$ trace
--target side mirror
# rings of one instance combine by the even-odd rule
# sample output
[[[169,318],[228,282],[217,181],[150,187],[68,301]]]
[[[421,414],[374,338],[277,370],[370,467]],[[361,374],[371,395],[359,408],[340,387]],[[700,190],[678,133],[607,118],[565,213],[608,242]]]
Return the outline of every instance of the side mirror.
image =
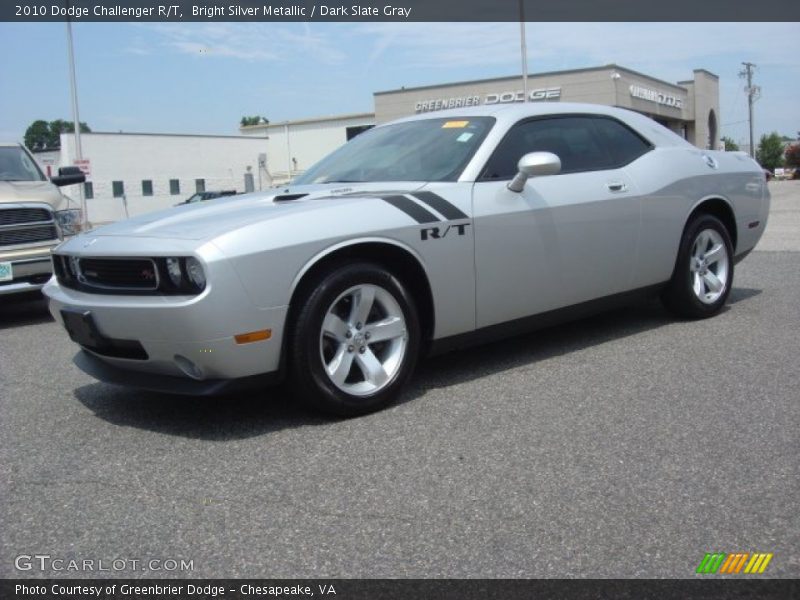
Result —
[[[85,182],[86,177],[79,167],[69,166],[59,168],[59,172],[58,176],[51,177],[51,182],[57,186],[61,186],[72,185]]]
[[[509,190],[518,193],[522,191],[528,178],[542,176],[558,174],[561,169],[561,162],[558,156],[549,152],[533,152],[524,155],[518,162],[518,172],[507,186]]]

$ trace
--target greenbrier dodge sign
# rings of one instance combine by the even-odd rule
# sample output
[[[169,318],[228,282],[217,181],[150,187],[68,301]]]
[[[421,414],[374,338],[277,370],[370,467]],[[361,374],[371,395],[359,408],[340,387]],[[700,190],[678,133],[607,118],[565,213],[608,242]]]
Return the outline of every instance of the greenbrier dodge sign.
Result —
[[[434,99],[415,102],[415,109],[417,113],[456,108],[504,103],[525,102],[525,94],[523,90],[497,93],[489,93],[484,96],[476,95]],[[561,87],[535,89],[528,92],[528,101],[557,100],[561,95]]]

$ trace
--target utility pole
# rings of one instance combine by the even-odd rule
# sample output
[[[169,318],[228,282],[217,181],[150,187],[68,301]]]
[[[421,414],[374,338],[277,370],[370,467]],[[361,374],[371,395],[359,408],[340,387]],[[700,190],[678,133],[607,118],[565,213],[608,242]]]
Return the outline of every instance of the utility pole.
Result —
[[[744,69],[739,74],[740,78],[746,79],[747,85],[744,89],[748,98],[748,112],[750,156],[755,159],[754,133],[753,116],[753,107],[754,103],[760,96],[761,90],[760,86],[754,86],[752,80],[755,64],[750,62],[742,62]]]
[[[71,92],[72,107],[74,126],[75,152],[75,160],[79,161],[83,158],[80,135],[80,126],[76,80],[74,54],[71,21],[67,20],[66,25]],[[88,228],[88,219],[86,199],[84,192],[83,185],[79,185],[79,192],[82,217],[82,227],[84,230]]]
[[[524,0],[519,0],[520,26],[520,36],[523,80],[524,102],[528,102],[528,77],[527,54],[524,10]]]

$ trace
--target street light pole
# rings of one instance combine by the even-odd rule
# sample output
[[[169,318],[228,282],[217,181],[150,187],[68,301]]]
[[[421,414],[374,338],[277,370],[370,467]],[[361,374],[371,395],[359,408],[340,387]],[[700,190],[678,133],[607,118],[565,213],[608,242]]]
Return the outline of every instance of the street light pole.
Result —
[[[522,58],[522,72],[523,80],[524,102],[528,102],[528,77],[527,54],[524,9],[524,0],[519,0],[520,26],[521,60]]]
[[[80,133],[80,123],[76,82],[75,65],[71,21],[67,19],[66,24],[67,32],[68,54],[71,91],[71,96],[74,127],[75,151],[75,160],[82,160],[82,151]],[[82,216],[82,228],[86,229],[88,225],[88,218],[86,200],[84,193],[83,186],[79,186],[80,201]]]

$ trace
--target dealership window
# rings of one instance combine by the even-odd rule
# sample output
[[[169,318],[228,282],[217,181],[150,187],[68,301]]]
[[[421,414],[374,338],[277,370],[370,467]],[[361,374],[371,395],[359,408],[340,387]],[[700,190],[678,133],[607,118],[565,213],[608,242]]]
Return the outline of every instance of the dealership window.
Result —
[[[93,187],[93,183],[88,181],[84,183],[84,197],[87,199],[92,199],[94,198]]]
[[[118,198],[124,196],[124,185],[122,181],[112,181],[112,189],[113,197]]]
[[[205,180],[203,179],[195,179],[195,185],[197,194],[198,193],[205,192]]]
[[[180,194],[180,183],[178,179],[170,179],[169,182],[170,190],[170,194],[172,195],[176,195]]]
[[[153,185],[152,180],[142,180],[142,196],[153,196]]]

